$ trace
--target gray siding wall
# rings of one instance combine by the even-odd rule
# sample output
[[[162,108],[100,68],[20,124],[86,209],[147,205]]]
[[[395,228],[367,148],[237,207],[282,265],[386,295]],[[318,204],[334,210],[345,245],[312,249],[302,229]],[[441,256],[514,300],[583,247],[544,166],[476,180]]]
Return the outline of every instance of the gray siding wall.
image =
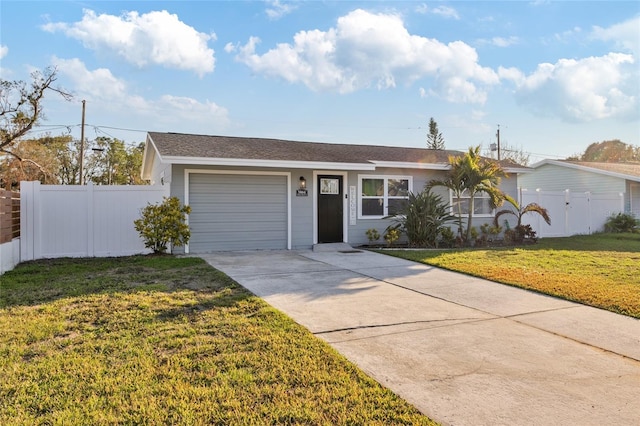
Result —
[[[278,171],[291,173],[291,249],[307,249],[312,247],[314,231],[313,226],[314,175],[313,170],[305,169],[280,169],[265,168],[261,169],[250,169],[252,171]],[[346,193],[349,194],[349,186],[358,187],[358,175],[387,176],[413,176],[413,192],[421,192],[429,180],[442,178],[445,172],[441,171],[388,168],[372,172],[366,171],[350,171],[346,178]],[[369,244],[366,231],[371,228],[377,229],[381,236],[389,225],[394,223],[390,220],[376,219],[356,219],[356,225],[351,225],[347,219],[345,233],[349,243],[354,246]],[[184,169],[245,171],[249,169],[239,167],[186,166],[182,165],[174,165],[172,170],[170,183],[172,196],[176,196],[184,202]],[[507,193],[517,199],[517,180],[514,176],[503,180],[501,187]],[[302,175],[307,181],[307,196],[297,196],[296,191],[299,185],[299,179]],[[450,203],[450,196],[447,189],[437,186],[433,191],[441,196],[445,202]],[[492,221],[492,218],[474,218],[474,226],[479,226],[483,223]],[[349,202],[345,214],[349,215]],[[380,243],[385,243],[381,237]],[[182,252],[178,249],[176,253]]]
[[[623,179],[591,172],[564,167],[551,164],[546,164],[541,166],[531,173],[523,174],[519,179],[519,183],[522,188],[533,190],[540,189],[546,191],[562,191],[568,189],[574,192],[590,192],[594,193],[611,192],[625,193],[625,180]]]
[[[150,184],[153,185],[169,184],[172,179],[172,169],[170,165],[162,163],[161,162],[157,152],[154,151],[154,156],[152,165],[151,174]]]

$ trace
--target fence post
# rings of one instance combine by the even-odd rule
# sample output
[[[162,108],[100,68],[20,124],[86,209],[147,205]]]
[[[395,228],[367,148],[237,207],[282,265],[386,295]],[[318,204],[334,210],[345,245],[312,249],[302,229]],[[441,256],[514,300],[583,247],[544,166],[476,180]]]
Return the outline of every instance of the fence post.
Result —
[[[593,233],[593,229],[592,212],[593,206],[591,202],[591,193],[592,192],[588,191],[584,194],[586,195],[587,207],[588,231],[588,235],[590,235]]]
[[[543,232],[543,228],[540,221],[539,215],[534,215],[536,222],[536,228],[538,235],[539,239],[540,238],[544,237]],[[541,190],[540,188],[536,188],[535,193],[536,191],[536,196],[535,200],[536,204],[541,205]]]
[[[38,224],[40,217],[39,207],[40,189],[40,181],[22,181],[20,185],[21,190],[20,207],[20,231],[21,235],[20,254],[21,261],[35,260],[40,251],[40,242],[37,237],[39,234],[39,228]]]
[[[563,237],[569,236],[570,232],[569,233],[570,227],[569,227],[570,205],[572,200],[571,199],[571,193],[570,189],[566,189],[565,192],[565,208],[564,227],[562,235]]]
[[[95,219],[94,214],[94,186],[93,182],[88,182],[85,186],[87,190],[87,210],[86,208],[87,216],[87,245],[86,252],[88,257],[94,257],[95,252],[94,233],[94,223]]]

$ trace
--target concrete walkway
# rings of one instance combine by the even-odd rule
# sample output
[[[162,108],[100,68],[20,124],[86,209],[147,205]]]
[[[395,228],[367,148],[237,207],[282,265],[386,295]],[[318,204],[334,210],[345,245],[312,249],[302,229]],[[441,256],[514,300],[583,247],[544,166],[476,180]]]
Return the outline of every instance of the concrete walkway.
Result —
[[[475,278],[371,252],[317,251],[293,251],[231,252],[203,255],[204,259],[323,339],[368,374],[435,420],[449,425],[640,425],[640,321],[627,317]]]

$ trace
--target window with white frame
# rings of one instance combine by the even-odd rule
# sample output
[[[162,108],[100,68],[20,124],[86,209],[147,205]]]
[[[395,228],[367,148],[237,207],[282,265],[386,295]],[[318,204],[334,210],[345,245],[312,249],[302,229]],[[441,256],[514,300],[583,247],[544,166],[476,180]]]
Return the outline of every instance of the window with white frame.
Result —
[[[386,216],[395,214],[408,200],[409,192],[412,191],[412,178],[405,176],[383,176],[359,175],[358,186],[359,184],[359,218],[369,219],[382,218]]]
[[[487,193],[482,192],[476,194],[474,198],[474,209],[473,216],[493,216],[494,209],[491,205],[491,200]],[[459,198],[452,194],[451,198],[452,214],[458,214],[459,205],[463,216],[469,215],[470,201],[470,197],[466,189]]]

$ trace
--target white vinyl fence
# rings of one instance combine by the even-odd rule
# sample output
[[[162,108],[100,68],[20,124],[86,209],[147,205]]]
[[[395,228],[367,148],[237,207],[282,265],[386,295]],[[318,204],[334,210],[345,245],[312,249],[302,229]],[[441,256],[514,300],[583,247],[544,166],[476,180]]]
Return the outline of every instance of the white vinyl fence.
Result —
[[[622,193],[600,193],[561,191],[546,191],[521,189],[520,198],[522,207],[534,202],[547,209],[551,219],[551,226],[547,225],[539,215],[531,213],[527,214],[523,217],[523,224],[530,224],[539,237],[561,237],[582,234],[590,234],[603,231],[607,218],[613,214],[624,211],[624,197]]]
[[[20,262],[43,258],[70,257],[100,257],[123,256],[149,252],[134,227],[133,221],[140,217],[141,209],[148,204],[162,201],[163,197],[169,195],[169,186],[97,186],[90,184],[83,186],[55,185],[42,185],[38,182],[21,182],[20,233],[21,231]]]

